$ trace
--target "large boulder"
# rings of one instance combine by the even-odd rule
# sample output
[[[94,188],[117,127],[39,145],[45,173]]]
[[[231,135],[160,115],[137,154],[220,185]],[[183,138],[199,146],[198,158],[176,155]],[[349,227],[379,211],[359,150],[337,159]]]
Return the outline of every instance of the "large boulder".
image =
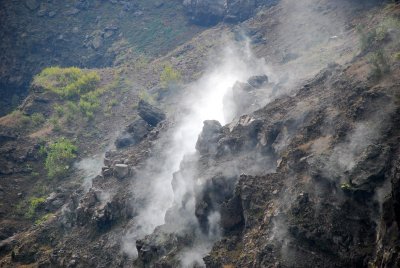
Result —
[[[123,148],[131,145],[135,145],[141,142],[148,134],[152,129],[153,127],[147,123],[147,122],[140,118],[130,123],[126,128],[117,139],[116,138],[115,144],[117,148]]]
[[[220,123],[218,121],[214,120],[205,120],[204,123],[203,129],[200,135],[196,144],[196,148],[202,155],[205,154],[215,154],[217,151],[218,140],[220,139],[222,132],[222,127]]]
[[[235,118],[240,116],[244,114],[248,114],[255,110],[258,106],[256,104],[257,98],[256,94],[257,94],[256,90],[263,88],[268,82],[268,76],[264,75],[259,75],[251,77],[245,82],[236,82],[232,88],[232,89],[228,91],[224,97],[223,102],[223,107],[225,119],[228,122],[232,121]]]
[[[163,111],[151,105],[143,100],[140,100],[139,103],[138,108],[139,116],[150,125],[154,127],[159,123],[164,120],[165,120],[166,117]]]

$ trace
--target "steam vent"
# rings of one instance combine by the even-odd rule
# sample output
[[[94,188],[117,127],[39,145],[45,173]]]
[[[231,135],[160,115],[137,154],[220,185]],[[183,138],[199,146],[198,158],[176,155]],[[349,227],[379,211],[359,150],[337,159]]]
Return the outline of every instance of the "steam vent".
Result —
[[[400,2],[395,0],[30,0],[0,0],[0,267],[63,268],[371,268],[400,268]]]

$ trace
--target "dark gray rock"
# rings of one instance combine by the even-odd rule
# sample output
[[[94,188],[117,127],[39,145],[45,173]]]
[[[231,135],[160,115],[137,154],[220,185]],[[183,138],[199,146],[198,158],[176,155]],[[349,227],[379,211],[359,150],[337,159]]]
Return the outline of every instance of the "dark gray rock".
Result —
[[[227,92],[223,100],[223,104],[224,114],[226,121],[230,122],[235,118],[241,115],[248,114],[255,110],[259,107],[257,103],[257,90],[260,89],[268,83],[268,76],[264,75],[257,75],[249,78],[247,82],[236,82],[232,88],[232,89]]]
[[[148,134],[152,129],[153,127],[147,123],[147,122],[140,118],[133,122],[129,125],[127,127],[124,131],[116,140],[115,144],[117,148],[121,148],[126,147],[131,145],[135,145],[142,141]]]
[[[267,83],[268,83],[269,80],[267,75],[257,75],[259,76],[254,76],[249,78],[248,81],[249,84],[253,87],[257,89],[261,87]]]
[[[206,120],[208,121],[204,121],[204,124],[202,132],[200,135],[196,144],[196,148],[200,153],[201,154],[215,154],[217,151],[218,140],[220,139],[222,132],[222,127],[220,123],[218,121],[214,120]]]
[[[98,50],[103,44],[103,38],[100,36],[95,36],[92,41],[91,44],[91,45],[94,50]]]
[[[360,161],[356,164],[349,177],[352,185],[358,190],[365,190],[371,193],[379,182],[383,181],[385,172],[386,172],[388,164],[387,159],[389,159],[390,153],[390,148],[375,145],[371,145],[362,153]]]
[[[150,125],[154,127],[155,126],[166,118],[165,114],[159,109],[142,100],[139,101],[138,110],[139,116]]]
[[[241,201],[240,199],[236,194],[233,198],[226,202],[221,205],[221,211],[220,209],[221,217],[221,226],[224,230],[228,231],[233,230],[233,229],[242,227],[244,223],[243,211]]]

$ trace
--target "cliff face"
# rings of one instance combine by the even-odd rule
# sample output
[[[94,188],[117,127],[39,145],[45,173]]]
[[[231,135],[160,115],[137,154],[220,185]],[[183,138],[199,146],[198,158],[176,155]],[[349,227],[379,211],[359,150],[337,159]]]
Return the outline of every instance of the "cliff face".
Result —
[[[332,65],[310,81],[293,96],[278,99],[253,114],[242,116],[238,122],[213,131],[215,123],[206,122],[198,143],[199,156],[183,164],[176,178],[185,178],[195,168],[198,187],[195,191],[195,214],[202,234],[198,234],[192,224],[167,241],[177,241],[171,244],[157,239],[185,215],[183,211],[189,204],[177,204],[166,217],[166,225],[140,243],[138,247],[142,267],[174,267],[181,250],[196,246],[203,235],[212,239],[212,214],[219,211],[222,231],[209,255],[204,259],[207,267],[311,267],[366,267],[370,265],[397,265],[396,242],[387,240],[397,234],[396,212],[396,176],[399,131],[397,127],[399,116],[397,103],[399,86],[394,74],[380,83],[355,79],[351,65],[344,67]]]
[[[396,267],[399,263],[398,223],[400,219],[399,164],[400,111],[399,6],[395,4],[382,6],[376,2],[306,0],[299,4],[289,0],[282,0],[273,4],[269,1],[184,1],[188,13],[203,22],[229,21],[197,33],[198,28],[185,38],[194,37],[165,55],[152,60],[124,57],[124,63],[117,67],[92,70],[54,69],[47,72],[61,72],[47,80],[34,79],[29,96],[16,112],[0,118],[0,216],[0,267],[27,265],[49,267]],[[61,167],[65,174],[58,178],[49,176],[49,156],[56,143],[69,148],[73,157]],[[69,98],[58,94],[57,90],[74,88],[82,79],[63,87],[66,73],[73,73],[79,77],[92,74],[94,87]],[[96,8],[108,7],[135,8],[135,2],[110,1],[99,4]],[[78,1],[76,9],[90,10],[91,2]],[[158,2],[151,5],[158,9],[172,10],[168,3]],[[34,11],[35,1],[26,1]],[[76,149],[62,142],[66,140],[74,144]]]

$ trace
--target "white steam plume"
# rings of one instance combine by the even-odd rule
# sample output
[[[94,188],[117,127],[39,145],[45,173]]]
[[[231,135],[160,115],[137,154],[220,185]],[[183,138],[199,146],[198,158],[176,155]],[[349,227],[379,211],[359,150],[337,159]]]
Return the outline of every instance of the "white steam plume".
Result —
[[[137,175],[139,182],[134,185],[135,194],[143,197],[144,203],[135,220],[135,224],[123,241],[124,251],[132,256],[136,256],[135,240],[139,239],[153,232],[156,227],[163,224],[166,212],[172,205],[176,205],[185,195],[193,195],[195,178],[185,178],[185,182],[175,194],[172,190],[171,183],[173,179],[173,174],[178,171],[183,158],[196,152],[195,146],[205,120],[217,120],[222,124],[229,123],[224,120],[223,100],[224,96],[237,81],[246,81],[250,77],[255,75],[270,74],[269,70],[264,60],[255,58],[250,49],[249,42],[244,42],[240,44],[229,42],[231,44],[220,51],[219,55],[215,57],[203,76],[197,81],[187,86],[185,90],[188,94],[179,102],[183,105],[178,110],[183,111],[177,117],[176,127],[164,134],[164,147],[168,145],[168,149],[161,150],[162,155],[152,157],[147,163],[146,167]],[[182,255],[182,265],[189,266],[194,263],[202,263],[202,257],[208,252],[210,244],[203,240],[200,245],[195,245],[193,249],[188,249],[186,253]],[[194,217],[194,203],[193,208],[187,218]],[[218,214],[214,218],[218,223]],[[199,253],[196,248],[201,249]]]

